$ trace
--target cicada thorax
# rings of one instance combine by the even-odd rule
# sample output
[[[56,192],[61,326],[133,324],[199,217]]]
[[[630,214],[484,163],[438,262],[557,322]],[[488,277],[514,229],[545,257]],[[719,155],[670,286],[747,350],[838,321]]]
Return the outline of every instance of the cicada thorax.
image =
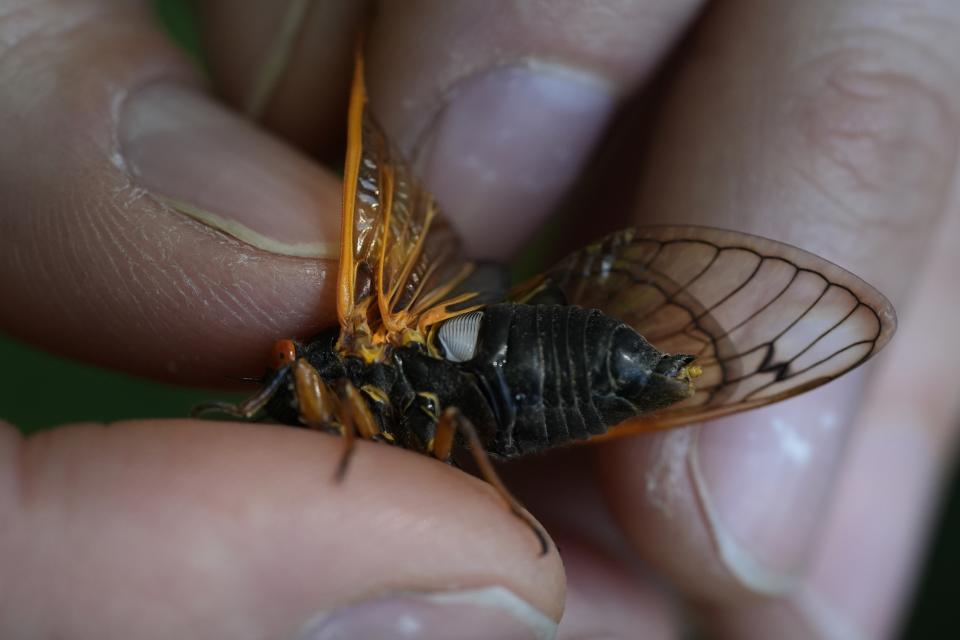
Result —
[[[378,358],[371,360],[358,355],[345,355],[341,349],[338,331],[332,330],[298,346],[298,364],[310,368],[323,382],[324,387],[338,395],[340,404],[348,401],[348,392],[361,398],[365,404],[364,418],[373,421],[382,440],[424,453],[431,453],[441,412],[448,406],[460,407],[465,414],[479,417],[488,430],[496,429],[492,419],[483,409],[485,400],[455,363],[438,356],[422,341],[412,341],[406,345],[383,344]],[[301,426],[311,426],[331,431],[341,431],[344,426],[338,417],[328,424],[309,424],[303,409],[310,404],[311,398],[301,397],[302,387],[297,380],[297,367],[290,367],[285,370],[271,373],[287,378],[263,409],[268,417],[280,423]]]

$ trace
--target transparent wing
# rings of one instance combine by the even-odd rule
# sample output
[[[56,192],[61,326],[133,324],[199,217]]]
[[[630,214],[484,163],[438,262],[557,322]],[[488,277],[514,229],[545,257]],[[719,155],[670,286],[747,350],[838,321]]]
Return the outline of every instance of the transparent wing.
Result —
[[[358,53],[350,106],[347,161],[345,171],[338,309],[343,334],[374,334],[384,340],[413,327],[422,330],[431,324],[462,311],[461,307],[475,295],[460,293],[459,287],[473,271],[475,265],[464,258],[459,237],[439,211],[435,200],[419,183],[400,153],[395,149],[366,107],[362,57]]]
[[[648,418],[638,418],[610,431],[611,435],[669,427],[744,410],[787,398],[835,379],[867,360],[887,343],[897,327],[894,309],[882,294],[856,276],[823,259],[795,247],[751,235],[703,227],[667,226],[628,229],[571,255],[548,272],[515,291],[521,297],[549,287],[559,288],[569,303],[598,309],[631,325],[664,352],[693,354],[704,373],[696,379],[696,395]]]

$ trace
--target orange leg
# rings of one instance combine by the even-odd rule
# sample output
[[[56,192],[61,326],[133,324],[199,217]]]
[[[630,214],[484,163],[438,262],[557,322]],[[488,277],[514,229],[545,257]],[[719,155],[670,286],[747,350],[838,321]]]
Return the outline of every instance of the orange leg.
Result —
[[[304,358],[299,358],[295,363],[293,372],[300,419],[307,427],[318,429],[330,429],[337,420],[339,408],[339,403],[336,395],[323,380],[315,368]]]
[[[549,538],[540,526],[509,491],[503,483],[491,462],[473,424],[456,407],[448,407],[443,413],[438,421],[431,452],[433,456],[443,461],[448,461],[451,455],[457,431],[467,438],[472,456],[484,480],[493,487],[510,511],[530,528],[537,538],[541,548],[541,556],[546,555],[550,548]]]
[[[334,474],[334,478],[335,482],[340,483],[345,479],[347,469],[355,449],[356,432],[352,424],[348,422],[349,416],[345,415],[342,429],[343,445],[341,455]]]
[[[355,440],[357,435],[366,440],[378,439],[382,434],[379,423],[370,410],[360,391],[348,380],[342,380],[339,386],[340,409],[339,418],[345,442],[344,449],[335,474],[336,481],[341,482],[344,478],[351,458],[355,448]]]
[[[341,384],[341,400],[346,407],[359,436],[364,439],[371,440],[376,439],[382,432],[379,423],[370,410],[360,391],[351,383],[346,380]]]
[[[353,453],[357,436],[369,440],[378,439],[382,434],[379,423],[371,412],[362,395],[347,379],[340,382],[337,394],[329,387],[316,370],[305,358],[299,358],[294,365],[294,374],[300,418],[304,425],[311,428],[338,432],[343,438],[344,448],[335,473],[336,482],[341,482],[345,476],[348,465]]]

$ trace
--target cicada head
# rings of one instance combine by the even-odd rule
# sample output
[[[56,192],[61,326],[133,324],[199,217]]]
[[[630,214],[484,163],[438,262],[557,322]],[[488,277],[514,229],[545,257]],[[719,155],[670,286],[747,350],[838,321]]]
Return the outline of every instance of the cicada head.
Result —
[[[193,408],[191,415],[195,417],[211,413],[218,413],[246,420],[260,419],[269,405],[282,407],[291,404],[289,400],[293,393],[292,372],[295,364],[301,354],[301,348],[294,340],[285,339],[276,341],[273,347],[268,368],[262,379],[262,387],[257,393],[238,404],[219,402],[204,403]]]
[[[290,366],[295,362],[298,355],[296,343],[292,340],[288,339],[281,339],[276,341],[272,349],[270,363],[270,368],[274,371],[278,371]]]

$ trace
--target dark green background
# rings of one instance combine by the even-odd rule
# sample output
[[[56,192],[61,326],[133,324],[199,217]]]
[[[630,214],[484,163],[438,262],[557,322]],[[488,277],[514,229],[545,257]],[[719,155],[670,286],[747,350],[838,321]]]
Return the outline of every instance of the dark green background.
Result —
[[[29,431],[45,428],[66,422],[89,421],[110,421],[127,418],[168,417],[184,417],[193,405],[211,398],[211,391],[185,389],[143,380],[81,364],[50,355],[0,335],[0,361],[4,367],[0,385],[0,417]],[[956,540],[960,535],[960,492],[955,481],[938,524],[936,539],[926,563],[925,575],[916,597],[904,636],[908,638],[937,638],[960,637],[954,582],[960,579],[960,556]],[[189,7],[189,0],[155,0],[157,11],[176,39],[195,55],[198,50],[195,25]]]

